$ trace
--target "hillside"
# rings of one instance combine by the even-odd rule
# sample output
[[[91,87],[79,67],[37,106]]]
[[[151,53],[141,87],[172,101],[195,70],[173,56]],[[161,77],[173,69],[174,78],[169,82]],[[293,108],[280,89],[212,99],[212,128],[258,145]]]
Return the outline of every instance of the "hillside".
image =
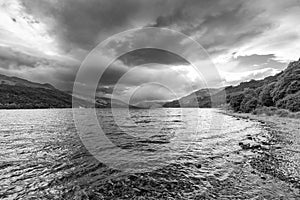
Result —
[[[28,108],[26,109],[35,108],[72,108],[72,94],[58,90],[53,86],[49,84],[42,84],[33,82],[23,79],[15,77],[11,77],[3,75],[0,75],[0,109],[21,109]],[[108,98],[101,97],[97,97],[95,105],[98,108],[110,108],[112,103],[117,107],[126,107],[127,105],[123,102],[116,100],[112,100]],[[93,101],[84,100],[78,97],[74,97],[75,102],[76,107],[94,107]]]
[[[171,101],[172,102],[167,102],[162,106],[165,107],[193,107],[208,108],[212,106],[211,97],[211,95],[215,95],[222,89],[201,89],[177,100]]]
[[[163,107],[202,107],[208,108],[212,107],[211,98],[217,99],[222,96],[222,92],[226,94],[226,101],[235,111],[250,112],[259,107],[271,107],[271,106],[279,108],[287,109],[293,112],[300,111],[300,59],[299,61],[291,62],[285,70],[274,76],[270,76],[260,80],[252,80],[247,82],[243,82],[236,86],[229,86],[224,89],[202,89],[180,99],[165,103]]]
[[[299,61],[291,62],[285,70],[271,78],[267,78],[261,81],[263,83],[260,87],[252,88],[245,88],[237,92],[233,93],[228,97],[228,101],[234,110],[234,111],[247,112],[245,113],[251,112],[257,108],[262,107],[274,107],[282,109],[286,109],[291,111],[296,112],[300,111],[300,59]]]
[[[293,112],[300,112],[300,60],[289,64],[287,68],[277,75],[268,77],[262,80],[252,80],[247,82],[243,82],[236,86],[230,86],[225,88],[215,89],[201,89],[179,99],[168,102],[142,102],[134,106],[130,105],[130,108],[166,107],[195,107],[208,108],[212,107],[212,98],[217,99],[221,98],[226,92],[226,102],[237,112],[251,112],[257,108],[262,107],[274,107],[287,109]],[[15,77],[0,75],[0,109],[21,108],[72,108],[72,94],[58,90],[53,86],[49,84],[42,84]],[[96,97],[96,101],[95,105],[97,108],[124,107],[128,107],[127,104],[119,100],[102,97]],[[74,97],[76,107],[94,107],[93,102],[79,97]],[[225,102],[220,101],[220,104]]]
[[[16,77],[11,77],[0,74],[0,84],[2,85],[17,86],[33,88],[41,88],[46,89],[53,90],[57,89],[55,87],[47,83],[43,84],[33,82],[23,79]]]
[[[16,77],[11,77],[3,75],[0,75],[0,109],[8,109],[31,108],[67,108],[72,107],[72,96],[61,91],[56,89],[56,88],[49,84],[42,84],[33,82],[23,79]]]

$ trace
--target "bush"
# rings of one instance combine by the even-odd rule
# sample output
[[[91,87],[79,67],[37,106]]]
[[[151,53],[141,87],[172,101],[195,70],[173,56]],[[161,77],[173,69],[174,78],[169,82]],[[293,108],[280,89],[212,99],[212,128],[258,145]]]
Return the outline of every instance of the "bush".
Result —
[[[290,113],[289,117],[291,118],[300,119],[300,112],[293,112],[295,113]]]
[[[278,74],[272,77],[268,77],[261,81],[253,81],[242,83],[238,86],[232,87],[227,87],[226,90],[228,97],[227,99],[234,111],[259,113],[262,112],[268,115],[273,115],[286,116],[291,114],[286,111],[281,109],[286,109],[293,112],[300,112],[300,59],[299,61],[291,62],[285,70]],[[240,89],[244,89],[244,91],[237,94],[237,90],[242,90]],[[274,106],[282,110],[274,110]],[[266,107],[271,107],[270,109],[266,109]],[[292,116],[297,117],[296,114]]]
[[[239,94],[231,95],[230,98],[230,105],[233,109],[236,112],[240,111],[240,107],[242,102],[244,98],[244,94],[242,93],[237,93]]]
[[[288,117],[290,113],[288,110],[282,109],[278,109],[275,114],[279,116],[280,117]]]
[[[242,101],[240,109],[242,112],[249,113],[253,111],[255,108],[256,110],[256,108],[258,104],[258,99],[254,97],[253,97],[249,99],[247,98],[246,98]]]
[[[280,108],[287,109],[293,112],[297,112],[300,111],[300,91],[294,94],[289,95],[284,98],[276,103],[276,106]]]
[[[275,83],[270,83],[272,84],[269,84],[263,87],[259,95],[259,100],[261,104],[261,105],[266,106],[274,106],[274,103],[273,98],[271,94],[273,89],[274,89],[275,85]]]
[[[287,117],[291,118],[300,119],[300,112],[289,112],[288,110],[284,109],[279,109],[275,107],[260,107],[256,109],[252,112],[252,114],[259,115],[275,116],[276,115],[280,117]]]
[[[255,90],[253,89],[245,89],[244,92],[244,97],[241,103],[240,107],[240,111],[248,113],[252,111],[257,107],[258,103],[257,94]]]
[[[298,80],[294,80],[296,81],[291,82],[289,86],[288,85],[286,93],[289,94],[293,94],[298,92],[299,90],[300,92],[300,81]]]
[[[256,115],[265,115],[269,116],[274,115],[274,114],[278,109],[275,107],[258,107],[260,108],[256,108],[252,113]]]

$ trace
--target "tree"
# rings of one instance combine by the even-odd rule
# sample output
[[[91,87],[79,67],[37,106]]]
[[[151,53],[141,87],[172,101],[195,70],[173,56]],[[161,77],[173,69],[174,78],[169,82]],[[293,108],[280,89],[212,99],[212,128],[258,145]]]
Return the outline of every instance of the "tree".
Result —
[[[249,113],[256,109],[258,104],[258,99],[254,97],[253,98],[247,99],[248,100],[242,102],[241,109],[242,112]]]
[[[244,98],[244,94],[242,93],[236,93],[238,94],[231,95],[230,98],[230,106],[232,107],[235,112],[240,111],[241,102],[242,102]]]
[[[297,112],[300,111],[300,91],[296,92],[298,93],[288,95],[284,98],[282,100],[278,101],[276,105],[277,107],[287,109],[293,112]]]
[[[269,107],[272,106],[274,106],[273,96],[271,95],[273,90],[275,86],[275,83],[270,83],[270,84],[263,86],[262,90],[259,95],[259,101],[261,104],[261,105]]]
[[[257,96],[258,96],[255,90],[254,89],[250,89],[248,88],[244,90],[244,98],[242,102],[241,101],[240,109],[243,113],[244,112],[248,113],[252,111],[257,107],[258,103],[258,101]]]

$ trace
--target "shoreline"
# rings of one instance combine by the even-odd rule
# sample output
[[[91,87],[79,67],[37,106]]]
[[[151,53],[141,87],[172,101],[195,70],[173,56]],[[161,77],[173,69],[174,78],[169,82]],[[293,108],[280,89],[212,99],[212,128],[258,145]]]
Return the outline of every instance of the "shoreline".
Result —
[[[249,160],[252,168],[266,175],[269,175],[275,178],[290,184],[293,189],[297,190],[297,193],[300,197],[300,126],[299,119],[288,118],[284,117],[256,115],[244,113],[234,113],[230,111],[220,110],[220,113],[234,117],[238,119],[244,119],[256,121],[260,123],[264,131],[257,135],[248,137],[239,143],[241,148],[246,151],[250,151],[259,155]]]

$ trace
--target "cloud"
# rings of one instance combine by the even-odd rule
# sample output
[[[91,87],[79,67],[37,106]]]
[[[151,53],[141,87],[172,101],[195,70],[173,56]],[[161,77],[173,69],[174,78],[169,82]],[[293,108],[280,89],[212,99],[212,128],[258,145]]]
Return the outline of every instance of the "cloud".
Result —
[[[45,59],[26,54],[15,50],[11,48],[7,48],[3,47],[0,46],[0,67],[3,68],[8,69],[12,68],[13,69],[17,69],[21,67],[22,66],[31,67],[33,68],[41,63],[47,64],[48,61]]]
[[[52,35],[56,36],[65,48],[72,48],[73,45],[86,49],[92,49],[101,31],[102,34],[108,34],[113,32],[113,29],[126,26],[128,19],[136,9],[136,3],[132,1],[117,1],[114,0],[110,1],[103,1],[93,0],[88,2],[79,0],[55,1],[28,1],[24,0],[23,3],[27,12],[35,16],[38,20],[49,23],[49,30]]]
[[[150,48],[146,48],[144,49],[140,49],[133,51],[127,53],[118,58],[120,60],[126,65],[130,66],[134,66],[141,65],[149,63],[172,64],[176,65],[181,64],[189,64],[185,59],[171,52],[159,49]]]
[[[237,56],[233,53],[232,55],[223,61],[220,61],[217,65],[219,70],[221,70],[229,72],[244,72],[263,69],[269,68],[270,69],[282,70],[283,68],[287,66],[288,63],[279,61],[277,61],[275,55],[271,54],[265,55],[259,55],[255,54],[246,56]]]
[[[73,86],[73,84],[78,66],[77,63],[70,62],[68,63],[57,60],[50,59],[23,53],[14,49],[5,47],[0,47],[0,73],[11,76],[15,76],[26,79],[32,81],[44,83],[52,83],[55,87],[62,88],[66,90],[70,90]]]
[[[177,0],[109,0],[67,0],[63,1],[51,0],[32,1],[28,0],[13,0],[2,3],[0,9],[0,16],[4,23],[0,24],[0,73],[18,76],[40,82],[49,82],[62,89],[70,89],[74,80],[80,63],[97,44],[111,35],[133,28],[142,27],[160,27],[175,30],[185,34],[202,45],[209,54],[223,76],[224,84],[236,83],[246,80],[271,75],[284,68],[289,61],[299,58],[300,44],[300,26],[298,22],[300,15],[300,6],[299,0],[274,1],[268,0],[239,1],[227,0],[191,0],[187,1]],[[211,72],[207,64],[201,64],[204,55],[193,55],[194,50],[181,39],[170,34],[165,37],[153,34],[140,34],[138,39],[134,36],[130,36],[111,42],[107,50],[109,55],[101,55],[105,59],[119,57],[105,72],[100,82],[102,86],[98,90],[103,93],[111,93],[114,86],[125,74],[129,73],[119,92],[119,96],[129,92],[135,87],[144,83],[152,81],[161,82],[175,89],[179,94],[188,93],[189,89],[186,81],[183,77],[188,77],[189,83],[196,87],[200,86],[193,75],[190,64],[184,59],[174,53],[182,54],[196,58],[203,71],[210,71],[210,73],[204,73],[209,81],[209,86],[220,86],[215,72]],[[145,94],[149,90],[147,98],[156,97],[166,98],[163,94],[165,90],[148,86],[138,95]],[[87,73],[86,78],[104,68],[100,62]],[[149,46],[151,48],[123,53],[127,48],[141,46]],[[151,49],[152,46],[158,46],[169,51]],[[139,65],[144,65],[135,70],[130,71]],[[177,48],[178,43],[182,44],[181,48]]]
[[[211,54],[220,54],[228,51],[233,48],[241,45],[262,34],[273,26],[273,22],[268,20],[261,20],[260,16],[264,14],[264,9],[249,9],[248,4],[244,1],[221,1],[215,0],[213,1],[190,1],[178,5],[171,14],[167,15],[159,16],[153,26],[162,27],[170,27],[178,30],[190,36],[197,41]]]
[[[41,22],[48,24],[48,30],[50,34],[57,38],[62,47],[68,50],[75,48],[81,48],[90,50],[101,41],[112,35],[132,28],[144,26],[158,12],[163,12],[163,8],[157,3],[165,4],[160,1],[134,0],[112,0],[108,1],[104,0],[91,0],[87,1],[77,0],[55,1],[42,0],[40,1],[22,0],[25,11],[29,14],[34,16]]]
[[[132,96],[131,101],[135,102],[139,99],[148,100],[159,100],[158,96],[165,100],[174,98],[174,95],[180,97],[185,95],[190,92],[205,86],[204,82],[191,65],[175,65],[155,64],[149,64],[135,67],[131,68],[118,79],[116,83],[113,84],[102,81],[99,86],[101,88],[110,88],[110,94],[113,87],[114,91],[114,97],[126,101]],[[135,93],[136,90],[139,90],[139,93]],[[142,98],[141,94],[146,94]]]
[[[251,71],[239,72],[228,72],[220,71],[221,74],[226,82],[227,85],[237,85],[238,83],[248,81],[253,79],[258,80],[262,79],[269,76],[272,76],[280,72],[280,70],[271,68],[263,68],[265,69],[260,69]]]

